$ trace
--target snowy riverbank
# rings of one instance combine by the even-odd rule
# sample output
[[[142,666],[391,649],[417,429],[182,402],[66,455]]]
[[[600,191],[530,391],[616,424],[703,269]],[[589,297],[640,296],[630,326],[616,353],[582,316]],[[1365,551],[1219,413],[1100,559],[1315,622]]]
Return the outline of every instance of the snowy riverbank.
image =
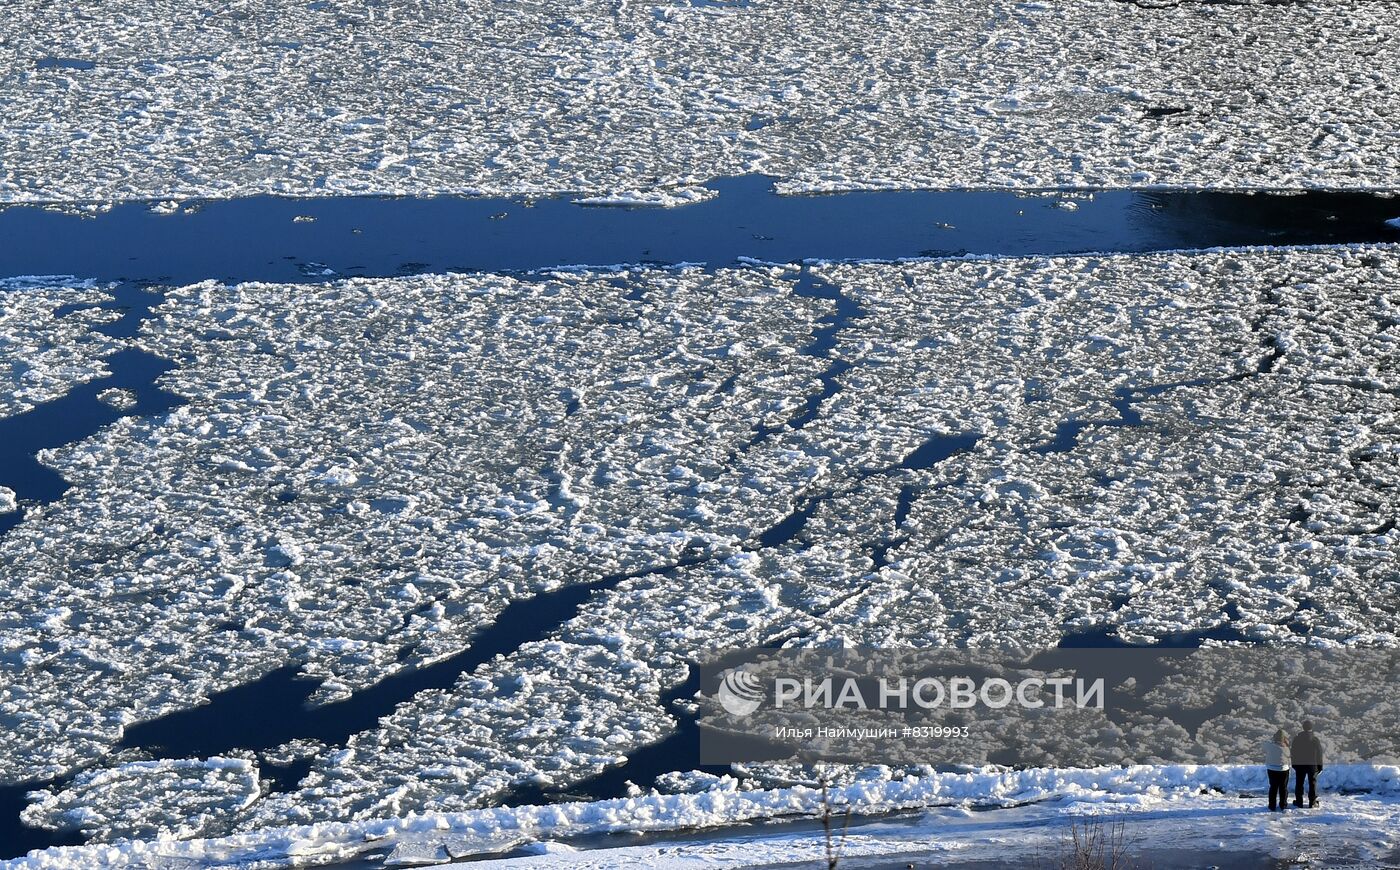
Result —
[[[647,795],[615,800],[415,815],[399,818],[269,829],[236,836],[192,841],[156,840],[50,850],[1,864],[5,870],[71,867],[210,867],[234,864],[264,868],[325,865],[360,857],[390,866],[425,864],[503,852],[529,844],[555,857],[571,848],[546,843],[621,832],[663,832],[722,827],[758,820],[817,815],[823,807],[821,791],[810,787],[741,791],[729,780],[720,780],[709,790],[693,794]],[[929,773],[922,776],[873,771],[865,778],[830,789],[829,802],[861,816],[940,806],[920,824],[855,829],[849,845],[852,856],[907,851],[938,851],[973,859],[978,846],[1003,842],[992,835],[1015,821],[1017,847],[1051,846],[1057,816],[1131,813],[1147,831],[1192,829],[1204,819],[1213,819],[1211,837],[1239,836],[1243,848],[1264,848],[1280,830],[1267,815],[1258,813],[1265,778],[1259,766],[1139,766],[1075,770],[1036,769],[1012,771],[991,768],[965,773]],[[1336,828],[1337,842],[1391,850],[1400,817],[1400,767],[1337,764],[1326,769],[1322,808],[1297,817],[1311,825]],[[786,858],[788,848],[800,856],[811,847],[811,831],[781,834],[760,850],[748,845],[735,851],[722,839],[688,847],[692,857],[714,853],[727,856],[719,866],[747,866]],[[628,851],[628,862],[676,867],[668,850],[663,863],[655,846]],[[1032,806],[1015,814],[973,812],[978,809]],[[1197,832],[1172,845],[1201,845],[1205,833]]]

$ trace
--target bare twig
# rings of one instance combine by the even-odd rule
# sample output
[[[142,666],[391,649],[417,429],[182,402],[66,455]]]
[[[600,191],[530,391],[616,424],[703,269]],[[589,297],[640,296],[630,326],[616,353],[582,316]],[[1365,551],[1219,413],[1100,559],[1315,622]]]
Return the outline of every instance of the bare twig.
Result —
[[[846,844],[851,814],[849,807],[842,807],[839,813],[841,820],[839,835],[834,828],[834,809],[827,782],[823,779],[821,785],[822,812],[821,821],[823,827],[827,870],[837,870]]]
[[[1132,841],[1127,835],[1126,823],[1120,820],[1107,824],[1092,818],[1072,822],[1065,848],[1055,866],[1058,870],[1131,870],[1135,865],[1130,856]]]

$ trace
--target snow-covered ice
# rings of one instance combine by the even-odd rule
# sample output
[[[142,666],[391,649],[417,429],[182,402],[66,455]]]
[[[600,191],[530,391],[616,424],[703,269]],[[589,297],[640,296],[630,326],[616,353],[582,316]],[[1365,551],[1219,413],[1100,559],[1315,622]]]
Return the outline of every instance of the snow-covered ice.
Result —
[[[1234,795],[1207,794],[1186,799],[1107,798],[1101,801],[1075,799],[990,811],[955,806],[854,825],[839,837],[842,868],[940,867],[1025,867],[1058,866],[1072,855],[1070,825],[1121,825],[1133,866],[1271,866],[1393,867],[1399,811],[1395,802],[1368,797],[1327,796],[1325,809],[1278,816],[1262,811],[1262,797],[1243,800]],[[536,857],[522,848],[509,857],[480,862],[482,870],[542,867],[595,868],[666,868],[672,870],[727,868],[781,868],[826,866],[826,839],[814,826],[779,825],[743,826],[679,839],[672,837],[645,845],[625,845],[597,841],[597,849],[549,853],[548,859]]]
[[[802,435],[849,456],[846,467],[895,462],[931,431],[982,432],[977,447],[911,479],[918,493],[900,530],[885,526],[892,561],[847,598],[825,635],[878,645],[1006,638],[1051,644],[1065,628],[1114,626],[1129,640],[1210,628],[1235,610],[1235,627],[1256,639],[1289,640],[1293,624],[1335,641],[1395,643],[1397,628],[1396,440],[1400,381],[1395,250],[1350,249],[1107,257],[837,266],[822,271],[871,312],[841,335],[841,352],[855,363],[841,392]],[[878,476],[847,500],[835,499],[811,521],[811,540],[829,540],[854,517],[870,515],[869,498],[894,502],[903,480]],[[1067,422],[1085,425],[1071,444],[1057,431]]]
[[[571,789],[667,737],[704,705],[668,702],[701,652],[734,645],[1050,646],[1081,631],[1143,642],[1219,629],[1268,644],[1400,645],[1400,246],[1369,246],[863,263],[612,269],[171,288],[134,339],[103,334],[120,317],[110,287],[62,275],[0,279],[0,420],[108,375],[107,356],[131,347],[172,361],[159,385],[189,402],[166,415],[129,417],[37,457],[73,484],[0,538],[0,785],[55,780],[30,795],[26,823],[87,834],[94,842],[0,867],[267,867],[329,863],[375,850],[403,864],[530,847],[512,866],[749,866],[820,855],[812,835],[589,853],[578,838],[812,815],[821,801],[808,769],[785,763],[746,765],[725,778],[678,770],[617,800],[502,808],[522,791]],[[1046,194],[1069,213],[1101,187],[1400,189],[1394,111],[1400,20],[1385,3],[1027,2],[562,2],[112,0],[98,5],[11,4],[0,43],[0,200],[94,212],[113,200],[146,199],[156,216],[192,210],[211,196],[566,193],[578,205],[675,207],[713,198],[710,178],[770,174],[781,193],[898,188],[1009,188]],[[996,857],[1049,844],[1065,814],[1127,814],[1159,841],[1206,836],[1290,861],[1303,853],[1364,863],[1392,859],[1400,823],[1400,771],[1391,766],[1329,762],[1324,811],[1293,821],[1304,837],[1254,809],[1262,770],[1213,763],[1059,769],[831,768],[837,802],[865,814],[938,806],[912,827],[861,830],[851,848],[871,860]],[[454,685],[409,695],[347,741],[307,733],[271,748],[175,759],[120,745],[127,730],[288,666],[319,682],[311,701],[326,705],[469,648],[509,605],[593,583],[576,614],[538,613],[540,636],[464,672]],[[1395,752],[1395,735],[1354,728],[1341,757]],[[1146,754],[1167,744],[1167,725],[1132,736]],[[111,387],[96,398],[129,412],[138,393]],[[858,314],[830,324],[839,307],[811,286],[839,292]],[[1081,737],[1074,745],[1112,761],[1122,747]],[[0,516],[15,519],[20,494],[0,485]],[[305,765],[301,782],[281,782],[274,768]],[[1164,704],[1194,690],[1168,680]]]
[[[37,826],[77,828],[87,835],[103,841],[115,835],[151,838],[161,834],[183,839],[201,836],[209,826],[217,830],[233,815],[260,797],[257,767],[245,759],[213,758],[194,760],[132,762],[79,775],[64,789],[28,806],[23,815],[24,822]],[[164,822],[173,816],[182,820],[174,829]]]
[[[1400,25],[1386,4],[1353,2],[1136,4],[1105,0],[1052,4],[999,0],[883,5],[781,0],[729,4],[672,2],[382,3],[351,0],[323,3],[121,0],[75,15],[59,4],[12,4],[0,53],[6,123],[0,137],[0,201],[185,200],[267,193],[576,193],[587,198],[687,202],[706,178],[763,172],[779,176],[785,192],[875,187],[1395,187],[1400,140],[1394,135],[1392,77],[1400,62]],[[55,63],[54,46],[73,56]]]
[[[1007,639],[1043,646],[1090,627],[1142,641],[1228,622],[1253,638],[1387,645],[1397,642],[1397,336],[1400,247],[1363,247],[813,265],[814,275],[858,303],[864,315],[840,324],[830,356],[809,349],[834,304],[798,291],[794,269],[766,267],[359,279],[309,286],[204,283],[172,290],[134,344],[179,363],[160,383],[190,403],[161,418],[128,419],[42,457],[75,486],[0,538],[0,587],[15,606],[0,617],[0,720],[4,782],[86,772],[40,797],[29,817],[113,836],[158,830],[258,836],[289,823],[333,824],[420,812],[482,812],[520,787],[573,785],[675,730],[664,701],[698,651],[746,644],[974,644]],[[459,652],[512,601],[614,575],[550,636],[483,664],[450,689],[420,693],[344,746],[280,748],[277,757],[315,757],[310,774],[291,792],[263,794],[258,766],[138,805],[131,800],[157,771],[201,777],[198,758],[161,763],[113,749],[127,725],[190,706],[290,662],[323,681],[317,702],[344,697],[397,671]],[[956,435],[966,447],[935,464],[918,461],[926,446]],[[760,786],[791,775],[777,769],[753,774]],[[1132,777],[1217,776],[1150,769]]]

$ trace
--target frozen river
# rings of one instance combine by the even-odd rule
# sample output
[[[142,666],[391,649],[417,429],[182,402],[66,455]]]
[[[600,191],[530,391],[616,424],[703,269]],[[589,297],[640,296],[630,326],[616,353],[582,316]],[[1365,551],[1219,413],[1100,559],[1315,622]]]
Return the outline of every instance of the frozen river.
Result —
[[[698,770],[696,661],[717,648],[1095,648],[1121,662],[1128,646],[1400,647],[1400,143],[1395,122],[1400,15],[1369,0],[1284,2],[632,0],[110,0],[100,4],[8,3],[0,33],[0,598],[0,857],[55,843],[87,843],[21,866],[183,867],[254,862],[438,861],[615,834],[726,826],[817,811],[811,771],[778,761]],[[1399,774],[1400,732],[1380,714],[1340,730],[1325,784],[1336,807],[1297,827],[1245,815],[1267,722],[1333,714],[1270,682],[1226,679],[1236,718],[1205,705],[1193,726],[1230,739],[1191,742],[1149,709],[1078,731],[1054,719],[1040,740],[1079,753],[1062,765],[1021,734],[984,732],[957,772],[926,764],[837,769],[839,793],[863,815],[932,807],[976,857],[1055,836],[1065,814],[1133,807],[1164,843],[1215,834],[1242,858],[1392,861]],[[926,855],[927,830],[877,831],[861,848],[869,867]],[[750,855],[730,841],[695,844],[694,860],[778,862],[814,843],[784,837]],[[988,837],[974,808],[1029,806]],[[670,845],[639,842],[641,864],[668,861]]]
[[[25,819],[106,839],[171,831],[188,836],[568,797],[612,798],[694,768],[686,660],[716,643],[968,643],[1015,624],[1037,645],[1394,636],[1395,610],[1369,606],[1394,582],[1393,461],[1383,447],[1396,431],[1393,355],[1396,199],[1364,193],[1255,194],[1166,190],[1038,193],[880,191],[783,198],[754,175],[712,183],[719,195],[680,209],[586,207],[561,199],[257,198],[163,206],[129,202],[91,216],[21,206],[0,211],[0,275],[31,275],[0,290],[0,359],[18,386],[0,410],[0,539],[0,581],[19,606],[4,623],[8,744],[0,827],[7,854],[76,837],[18,824],[28,790],[46,788]],[[1105,469],[1121,467],[1143,497],[1181,501],[1173,510],[1143,510]],[[1252,467],[1285,471],[1243,485]],[[1332,461],[1331,483],[1308,472]],[[1308,546],[1263,547],[1268,536]]]

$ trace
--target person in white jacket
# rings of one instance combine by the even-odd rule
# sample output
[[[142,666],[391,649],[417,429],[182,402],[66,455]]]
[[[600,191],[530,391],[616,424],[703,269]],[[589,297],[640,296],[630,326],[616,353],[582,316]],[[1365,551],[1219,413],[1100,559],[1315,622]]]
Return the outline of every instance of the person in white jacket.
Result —
[[[1289,741],[1283,729],[1278,729],[1272,739],[1264,743],[1264,754],[1269,786],[1269,810],[1274,811],[1284,811],[1287,803],[1287,790],[1290,762],[1290,752]]]

